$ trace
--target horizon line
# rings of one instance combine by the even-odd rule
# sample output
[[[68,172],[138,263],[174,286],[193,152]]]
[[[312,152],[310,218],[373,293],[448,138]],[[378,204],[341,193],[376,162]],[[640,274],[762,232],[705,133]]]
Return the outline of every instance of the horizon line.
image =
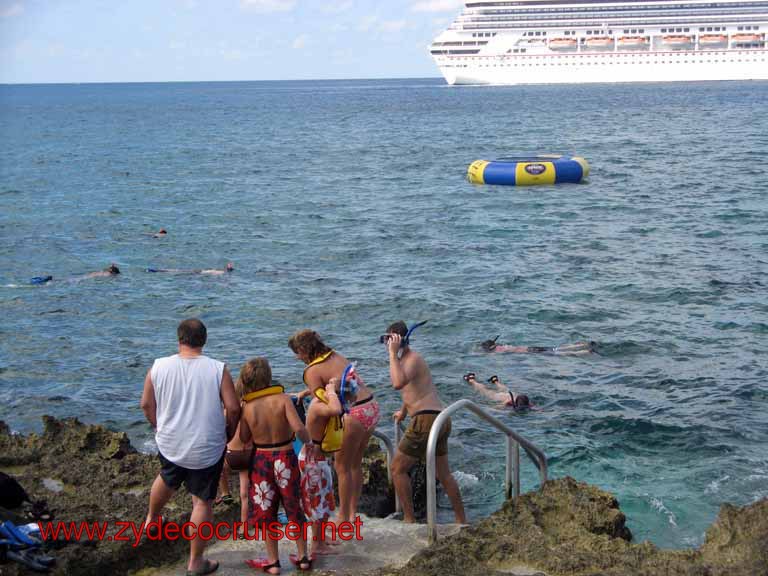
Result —
[[[364,77],[338,78],[272,79],[246,80],[143,80],[121,81],[83,81],[49,82],[44,81],[36,82],[0,82],[0,86],[45,86],[90,85],[133,84],[177,84],[200,83],[238,83],[261,82],[331,82],[354,81],[399,80],[442,80],[443,76],[405,77]]]

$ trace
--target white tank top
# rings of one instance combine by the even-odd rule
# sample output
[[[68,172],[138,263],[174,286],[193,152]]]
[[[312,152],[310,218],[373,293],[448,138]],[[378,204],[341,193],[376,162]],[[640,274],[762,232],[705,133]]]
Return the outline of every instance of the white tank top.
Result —
[[[214,360],[203,355],[191,358],[183,358],[177,355],[156,359],[150,371],[157,407],[156,416],[157,420],[156,443],[161,454],[173,463],[188,469],[201,469],[214,465],[222,457],[226,444],[226,423],[220,392],[224,363]]]

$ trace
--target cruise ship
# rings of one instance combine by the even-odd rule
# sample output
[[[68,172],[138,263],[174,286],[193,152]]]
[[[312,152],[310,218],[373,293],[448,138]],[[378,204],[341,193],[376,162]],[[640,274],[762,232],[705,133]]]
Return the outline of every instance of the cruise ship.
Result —
[[[459,17],[431,43],[430,52],[448,84],[488,84],[499,85],[565,83],[687,81],[768,79],[768,0],[637,0],[624,2],[607,0],[518,0],[497,2],[467,1]]]

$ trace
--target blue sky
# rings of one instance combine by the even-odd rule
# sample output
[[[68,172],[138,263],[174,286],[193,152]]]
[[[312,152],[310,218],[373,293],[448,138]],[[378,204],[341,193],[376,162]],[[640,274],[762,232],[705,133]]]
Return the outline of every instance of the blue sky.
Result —
[[[168,81],[427,77],[440,75],[428,54],[428,44],[461,11],[461,0],[29,0],[0,0],[0,83]]]

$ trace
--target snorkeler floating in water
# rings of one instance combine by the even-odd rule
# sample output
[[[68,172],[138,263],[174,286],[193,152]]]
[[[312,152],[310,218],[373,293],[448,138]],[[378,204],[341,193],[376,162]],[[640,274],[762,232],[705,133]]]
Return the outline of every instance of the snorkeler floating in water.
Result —
[[[152,273],[188,274],[217,275],[222,275],[234,271],[234,266],[232,262],[228,262],[225,269],[167,269],[147,268],[146,271]]]
[[[110,266],[101,271],[88,273],[77,279],[83,278],[106,277],[114,276],[120,274],[119,268],[113,263]]]
[[[156,233],[152,234],[153,239],[154,238],[161,238],[165,237],[168,233],[166,229],[162,228]]]
[[[110,266],[101,271],[93,272],[67,279],[67,281],[74,282],[89,278],[102,277],[109,277],[121,274],[119,269],[113,262]],[[54,280],[52,275],[46,275],[44,276],[37,276],[30,279],[30,284],[37,285],[43,285]]]
[[[515,410],[522,410],[531,408],[531,402],[527,395],[523,394],[516,395],[505,386],[496,375],[492,376],[488,379],[489,383],[495,386],[495,390],[490,389],[476,380],[476,376],[474,372],[470,372],[464,375],[463,379],[467,382],[478,392],[485,397]]]
[[[500,344],[496,343],[499,337],[498,335],[495,339],[483,341],[480,346],[484,351],[493,352],[520,353],[520,354],[533,353],[559,355],[573,355],[573,356],[597,353],[597,343],[593,341],[580,341],[570,344],[552,347],[530,346],[515,346]]]

